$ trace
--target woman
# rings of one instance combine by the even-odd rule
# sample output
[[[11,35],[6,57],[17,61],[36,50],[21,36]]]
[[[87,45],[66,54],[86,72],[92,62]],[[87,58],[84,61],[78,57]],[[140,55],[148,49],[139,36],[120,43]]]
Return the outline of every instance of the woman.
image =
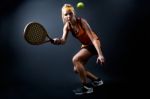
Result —
[[[62,8],[62,19],[64,24],[63,33],[62,37],[60,38],[54,38],[54,44],[58,45],[61,44],[65,44],[66,41],[69,33],[72,33],[74,37],[78,39],[82,44],[81,48],[78,53],[74,56],[72,60],[74,67],[74,71],[79,74],[81,80],[82,86],[80,89],[74,90],[75,94],[79,95],[87,93],[91,93],[93,92],[93,88],[88,85],[87,78],[91,79],[92,81],[92,85],[95,86],[99,86],[103,84],[103,81],[87,70],[85,69],[85,65],[90,57],[94,55],[97,55],[97,63],[99,63],[103,64],[104,62],[104,58],[103,54],[101,50],[101,45],[100,40],[97,35],[93,32],[86,20],[82,18],[78,18],[75,13],[73,6],[70,4],[64,4],[64,5]]]

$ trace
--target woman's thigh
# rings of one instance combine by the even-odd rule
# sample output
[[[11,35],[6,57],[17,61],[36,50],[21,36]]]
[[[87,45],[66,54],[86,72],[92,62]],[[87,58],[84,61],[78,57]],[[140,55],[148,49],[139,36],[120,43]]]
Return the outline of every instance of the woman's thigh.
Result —
[[[83,49],[79,50],[79,52],[74,55],[73,60],[73,61],[77,61],[82,63],[83,65],[87,63],[88,59],[94,55],[94,54],[87,49],[85,48],[81,48]]]

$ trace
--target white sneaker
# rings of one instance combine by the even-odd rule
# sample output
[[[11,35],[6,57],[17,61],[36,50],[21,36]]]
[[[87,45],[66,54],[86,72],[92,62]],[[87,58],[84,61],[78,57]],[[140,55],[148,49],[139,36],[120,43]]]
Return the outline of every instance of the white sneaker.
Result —
[[[97,87],[103,85],[104,84],[102,80],[100,79],[99,79],[92,81],[92,83],[93,87]]]
[[[82,87],[72,91],[76,94],[74,95],[80,95],[93,93],[93,88],[92,87],[82,86]]]

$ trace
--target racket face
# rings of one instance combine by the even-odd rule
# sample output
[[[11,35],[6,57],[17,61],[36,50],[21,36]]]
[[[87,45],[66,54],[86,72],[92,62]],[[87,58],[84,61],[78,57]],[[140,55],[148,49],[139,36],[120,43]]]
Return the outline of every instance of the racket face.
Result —
[[[31,22],[27,24],[24,30],[24,34],[25,40],[29,43],[33,45],[37,45],[42,44],[45,40],[47,36],[47,32],[43,26],[39,23],[35,22]]]

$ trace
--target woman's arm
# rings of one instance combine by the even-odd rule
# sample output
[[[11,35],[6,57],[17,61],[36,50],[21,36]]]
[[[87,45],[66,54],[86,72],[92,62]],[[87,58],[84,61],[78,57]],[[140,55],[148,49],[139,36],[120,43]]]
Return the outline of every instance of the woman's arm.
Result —
[[[85,19],[83,19],[81,20],[82,24],[82,25],[85,31],[89,37],[97,51],[98,55],[97,62],[100,62],[102,65],[104,62],[104,58],[101,48],[101,44],[100,40],[96,34],[94,33]]]
[[[65,44],[66,43],[69,31],[69,28],[68,30],[69,23],[66,23],[63,28],[63,34],[61,38],[54,38],[53,41],[54,39],[54,44],[59,45],[61,44]]]

